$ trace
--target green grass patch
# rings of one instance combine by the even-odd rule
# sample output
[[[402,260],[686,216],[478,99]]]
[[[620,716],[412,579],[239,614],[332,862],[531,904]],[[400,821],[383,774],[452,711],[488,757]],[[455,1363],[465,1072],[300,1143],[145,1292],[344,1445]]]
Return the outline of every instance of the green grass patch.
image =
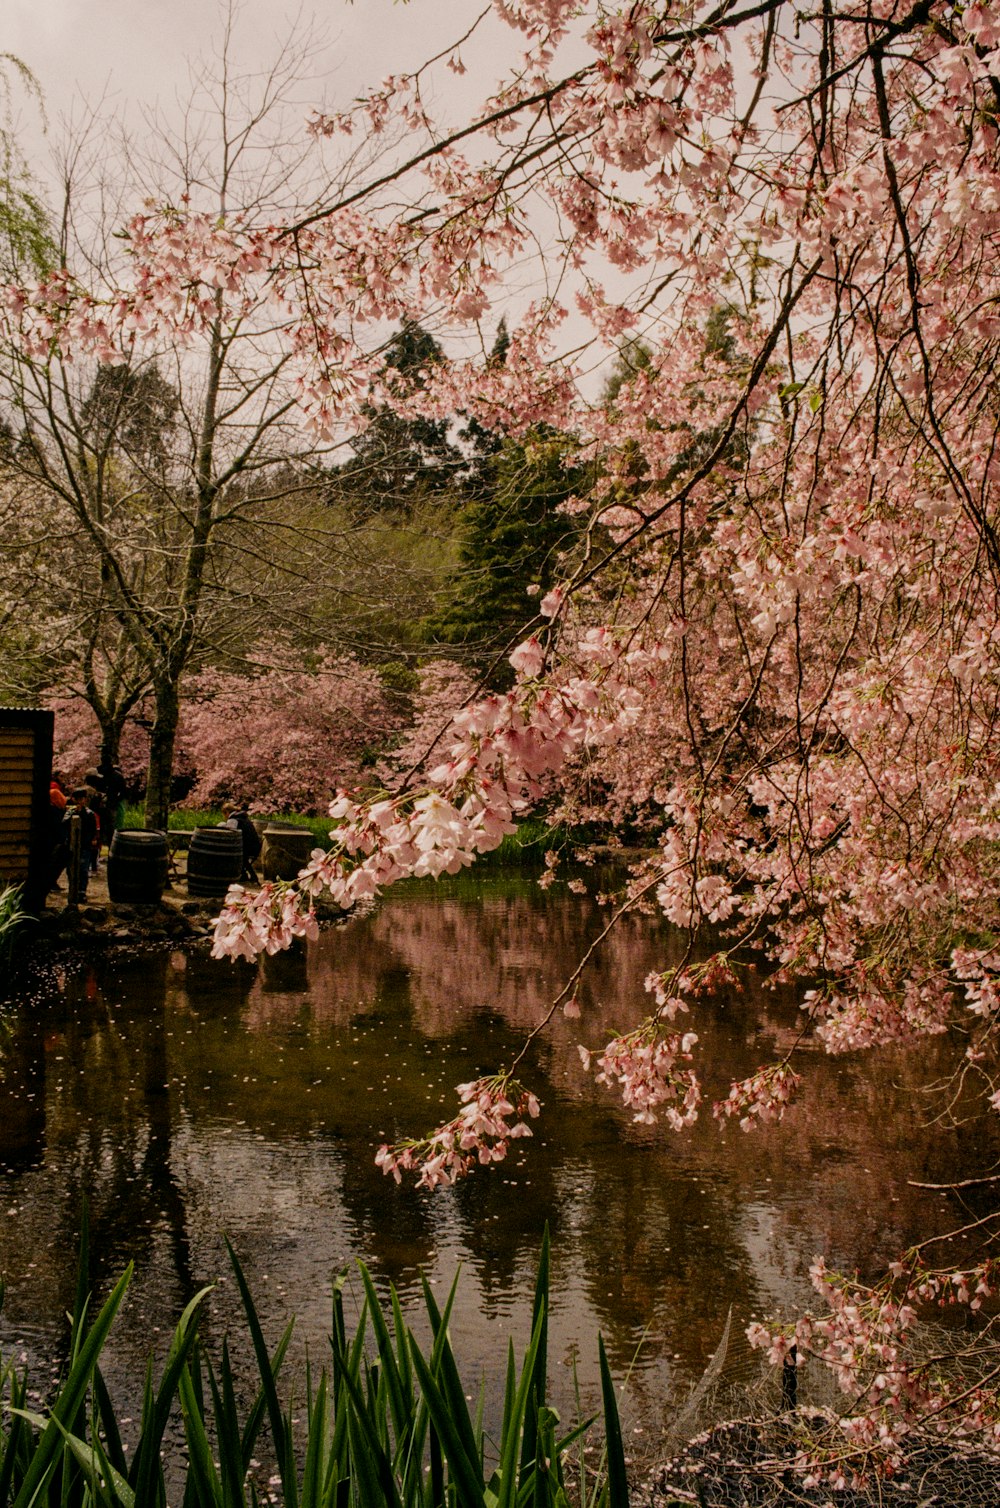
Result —
[[[192,831],[196,828],[216,826],[226,822],[228,811],[220,808],[208,809],[194,809],[178,808],[171,811],[168,826],[170,831]],[[326,846],[333,821],[328,817],[310,817],[294,813],[276,813],[263,817],[254,813],[254,821],[258,823],[272,821],[292,824],[310,830],[319,846]],[[144,809],[140,804],[125,806],[123,829],[135,830],[144,828]]]
[[[475,867],[503,865],[543,866],[545,852],[551,849],[560,850],[591,839],[593,835],[582,830],[552,824],[542,818],[527,818],[520,822],[516,833],[506,835],[498,849],[480,858]],[[202,826],[215,826],[225,822],[227,814],[223,809],[192,809],[178,808],[170,812],[169,829],[175,831],[190,831]],[[254,822],[280,821],[310,830],[318,846],[327,847],[332,823],[330,817],[310,817],[295,813],[276,813],[264,818],[254,813]],[[141,829],[144,825],[143,807],[139,805],[126,805],[122,827],[126,829]]]

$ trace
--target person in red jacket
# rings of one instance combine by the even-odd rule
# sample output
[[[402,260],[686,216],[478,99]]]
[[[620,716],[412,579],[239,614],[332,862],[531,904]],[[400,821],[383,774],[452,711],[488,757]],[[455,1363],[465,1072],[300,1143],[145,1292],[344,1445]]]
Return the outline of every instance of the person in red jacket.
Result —
[[[66,866],[68,852],[63,822],[67,804],[67,798],[60,773],[53,771],[50,783],[49,846],[48,891],[59,890],[59,878]]]

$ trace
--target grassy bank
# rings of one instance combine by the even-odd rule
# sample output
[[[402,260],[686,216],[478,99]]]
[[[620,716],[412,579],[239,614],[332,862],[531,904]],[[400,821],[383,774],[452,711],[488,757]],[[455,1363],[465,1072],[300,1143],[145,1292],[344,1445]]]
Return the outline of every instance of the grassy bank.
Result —
[[[493,853],[483,856],[481,865],[520,864],[542,867],[546,850],[559,849],[584,841],[585,835],[564,827],[551,825],[543,819],[527,818],[519,824],[517,832],[505,836],[500,847]],[[214,826],[224,822],[227,814],[223,809],[193,810],[178,808],[170,812],[169,830],[190,831],[199,826]],[[330,817],[310,817],[294,813],[282,813],[263,818],[255,816],[255,822],[271,820],[294,824],[311,831],[318,846],[327,847],[331,825]],[[125,810],[124,828],[140,829],[144,826],[143,809],[140,805],[128,805]]]

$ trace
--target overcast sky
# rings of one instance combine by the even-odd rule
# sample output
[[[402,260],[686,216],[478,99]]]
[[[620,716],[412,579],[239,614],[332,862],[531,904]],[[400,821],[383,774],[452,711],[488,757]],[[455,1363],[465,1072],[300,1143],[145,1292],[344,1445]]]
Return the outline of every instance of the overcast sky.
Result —
[[[141,128],[142,110],[157,106],[163,119],[180,118],[180,101],[190,94],[191,65],[209,62],[218,51],[229,0],[0,0],[0,49],[27,63],[40,84],[50,125],[48,143],[42,133],[40,115],[21,90],[16,90],[16,135],[42,184],[51,145],[65,136],[64,121],[80,121],[104,99],[102,114]],[[267,69],[294,27],[313,25],[326,42],[311,56],[313,78],[302,81],[302,122],[316,105],[339,109],[392,73],[411,70],[461,37],[482,11],[491,10],[488,0],[313,0],[236,0],[233,53],[239,71],[249,68]],[[518,59],[523,39],[490,14],[474,39],[461,47],[464,77],[440,66],[425,97],[441,123],[462,124]],[[513,272],[498,306],[516,319],[518,309],[540,290],[537,271],[529,266]],[[574,346],[584,333],[574,312],[563,333],[568,346]]]
[[[12,53],[31,68],[42,88],[48,113],[54,123],[71,112],[79,116],[81,100],[93,105],[105,92],[117,111],[130,118],[138,105],[157,103],[168,113],[175,98],[186,93],[190,61],[210,56],[219,40],[225,8],[224,0],[2,0],[0,7],[0,51]],[[303,98],[326,95],[328,103],[340,106],[390,73],[411,68],[464,32],[487,0],[412,0],[407,4],[384,0],[316,0],[242,0],[236,14],[237,53],[244,64],[266,66],[297,20],[315,23],[328,45],[315,56],[315,90],[306,87]],[[483,72],[496,62],[496,49],[511,55],[511,32],[491,22],[488,42],[462,50],[471,77],[462,84],[448,73],[448,110],[467,109],[486,81]],[[34,144],[36,126],[24,104],[18,110],[19,132],[29,146]]]

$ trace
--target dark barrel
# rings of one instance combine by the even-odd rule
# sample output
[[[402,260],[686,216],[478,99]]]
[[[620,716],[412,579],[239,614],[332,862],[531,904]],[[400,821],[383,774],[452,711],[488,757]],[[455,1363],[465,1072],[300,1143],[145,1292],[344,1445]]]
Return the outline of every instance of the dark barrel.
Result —
[[[243,838],[239,830],[226,827],[197,827],[194,832],[188,853],[187,880],[189,894],[194,897],[209,898],[224,898],[230,885],[239,881],[243,870]]]
[[[261,872],[265,879],[293,880],[308,862],[313,849],[319,845],[310,830],[285,824],[270,824],[264,830],[261,857]]]
[[[107,881],[111,902],[121,904],[158,904],[167,883],[168,871],[168,846],[166,833],[155,830],[137,830],[119,829],[114,833],[107,863]]]

